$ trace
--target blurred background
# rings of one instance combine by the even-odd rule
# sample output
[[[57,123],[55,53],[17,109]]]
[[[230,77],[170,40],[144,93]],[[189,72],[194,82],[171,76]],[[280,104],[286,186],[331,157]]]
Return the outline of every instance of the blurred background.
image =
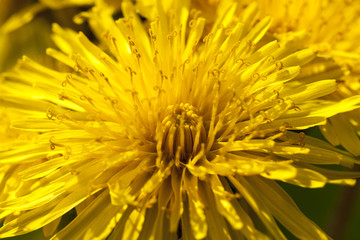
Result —
[[[89,29],[86,23],[80,25],[73,23],[73,17],[80,12],[88,9],[94,0],[59,0],[55,1],[47,0],[0,0],[0,72],[8,70],[24,55],[28,56],[33,59],[44,63],[50,60],[45,57],[45,52],[46,48],[55,46],[51,40],[51,27],[52,23],[58,23],[63,27],[85,32],[85,34],[89,34]]]

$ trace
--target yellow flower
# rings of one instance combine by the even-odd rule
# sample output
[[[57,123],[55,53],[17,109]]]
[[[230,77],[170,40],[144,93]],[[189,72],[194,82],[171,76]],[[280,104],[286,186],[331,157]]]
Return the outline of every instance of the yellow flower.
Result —
[[[269,15],[274,18],[274,22],[269,30],[279,39],[287,37],[287,34],[297,31],[305,31],[309,33],[309,37],[306,44],[317,52],[318,55],[328,59],[327,61],[322,60],[322,63],[317,62],[309,64],[308,68],[311,74],[314,74],[314,66],[320,67],[327,75],[332,74],[332,78],[340,78],[341,82],[337,91],[326,99],[337,100],[360,94],[358,81],[360,72],[359,66],[360,60],[360,50],[357,39],[360,37],[360,30],[358,26],[360,22],[359,14],[360,6],[360,1],[354,1],[330,0],[312,1],[305,0],[303,1],[281,0],[274,1],[264,0],[257,0],[260,7],[260,18]],[[350,112],[337,115],[329,119],[326,125],[320,127],[325,137],[334,145],[342,145],[354,155],[359,156],[360,152],[359,148],[360,142],[359,138],[360,134],[360,110],[355,110]],[[336,67],[334,63],[340,64],[346,71],[346,75],[341,74],[340,68]]]
[[[357,58],[358,54],[354,54],[359,48],[354,39],[359,37],[360,31],[357,26],[360,20],[358,16],[360,5],[358,1],[326,0],[315,1],[305,0],[301,1],[283,0],[270,1],[268,0],[257,0],[261,11],[260,16],[270,16],[274,18],[274,22],[269,30],[274,33],[277,37],[281,38],[290,32],[301,31],[306,31],[311,34],[308,43],[309,45],[318,51],[318,53],[327,55],[344,60]]]
[[[328,170],[314,165],[331,164],[350,167],[358,162],[348,154],[323,142],[291,130],[299,130],[324,123],[327,117],[357,108],[360,98],[354,97],[335,102],[317,99],[336,90],[336,80],[322,80],[300,84],[293,80],[300,72],[300,66],[314,59],[313,50],[301,49],[303,34],[294,34],[279,42],[262,40],[272,20],[266,17],[256,24],[252,16],[257,12],[255,7],[246,8],[240,18],[242,22],[234,20],[236,4],[224,0],[208,35],[202,36],[206,20],[178,1],[165,12],[161,4],[156,5],[156,17],[148,29],[138,16],[133,5],[128,0],[122,3],[123,18],[114,22],[111,9],[100,1],[91,11],[84,14],[97,35],[102,37],[99,47],[82,34],[54,25],[53,39],[61,51],[50,49],[46,52],[63,64],[63,71],[49,69],[25,57],[12,72],[4,74],[0,102],[4,106],[22,114],[21,118],[12,121],[12,127],[27,132],[39,133],[35,138],[4,146],[0,153],[0,180],[6,184],[0,186],[0,217],[5,219],[0,232],[1,238],[24,234],[42,227],[47,235],[52,235],[62,216],[74,208],[78,216],[64,228],[54,235],[53,239],[200,239],[208,237],[215,239],[285,239],[275,219],[300,239],[328,239],[327,235],[315,224],[304,216],[291,199],[274,180],[311,188],[321,187],[328,183],[354,184],[359,173]],[[253,219],[247,211],[250,207],[257,215]]]

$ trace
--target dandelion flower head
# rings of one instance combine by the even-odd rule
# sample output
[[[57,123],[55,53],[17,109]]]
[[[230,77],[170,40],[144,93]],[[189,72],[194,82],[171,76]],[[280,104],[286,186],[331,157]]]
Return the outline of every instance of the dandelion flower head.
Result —
[[[253,17],[257,10],[256,5],[251,5],[235,18],[236,2],[222,1],[208,34],[203,34],[206,21],[198,11],[188,9],[189,2],[173,2],[167,10],[157,0],[155,9],[156,17],[149,23],[143,23],[131,2],[123,0],[122,11],[124,17],[114,21],[112,9],[99,0],[95,7],[79,16],[90,23],[100,42],[97,46],[83,34],[53,25],[53,39],[60,50],[48,49],[46,53],[68,67],[64,72],[47,68],[25,57],[12,72],[4,74],[0,101],[7,109],[21,113],[22,117],[12,121],[12,127],[27,132],[39,133],[32,139],[10,144],[0,152],[1,176],[0,219],[4,219],[4,225],[0,229],[0,238],[23,234],[41,228],[54,239],[244,239],[285,239],[276,220],[299,239],[328,239],[327,235],[314,223],[303,215],[294,202],[274,180],[278,180],[304,187],[316,188],[328,183],[354,184],[357,173],[327,170],[315,165],[333,164],[351,167],[357,161],[348,154],[325,143],[291,130],[299,130],[324,123],[327,117],[356,108],[359,102],[358,96],[335,102],[317,99],[336,90],[336,80],[321,80],[301,85],[294,84],[292,80],[300,73],[300,66],[314,59],[314,51],[302,48],[302,34],[294,34],[280,41],[261,41],[271,24],[271,18],[267,17],[258,22]],[[54,232],[62,216],[75,208],[77,217],[60,231]],[[250,216],[248,209],[254,212],[256,217]]]
[[[360,61],[360,50],[356,40],[360,37],[360,32],[358,27],[360,5],[358,1],[333,1],[323,0],[314,2],[305,0],[303,1],[281,0],[277,1],[259,0],[260,12],[260,16],[264,16],[271,15],[274,19],[274,24],[269,28],[275,37],[280,39],[293,32],[300,31],[305,31],[309,33],[309,37],[307,41],[307,45],[316,51],[319,58],[308,65],[303,73],[313,75],[317,74],[334,78],[340,79],[337,91],[327,97],[327,99],[336,100],[340,100],[351,96],[358,95],[360,90],[359,79],[360,70],[358,66]],[[322,132],[327,139],[334,145],[341,145],[353,154],[359,157],[360,153],[358,146],[360,142],[358,133],[360,120],[358,109],[347,113],[337,115],[329,119],[326,125],[321,127]]]

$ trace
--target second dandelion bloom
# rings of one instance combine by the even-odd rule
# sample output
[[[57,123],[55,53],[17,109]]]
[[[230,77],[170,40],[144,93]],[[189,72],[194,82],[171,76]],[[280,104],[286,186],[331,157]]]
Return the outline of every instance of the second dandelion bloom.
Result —
[[[3,75],[1,102],[7,109],[22,113],[22,118],[12,122],[12,128],[39,133],[32,139],[10,144],[0,152],[0,160],[3,164],[1,179],[9,183],[1,186],[0,218],[5,218],[5,223],[0,230],[0,238],[23,234],[43,227],[46,235],[53,235],[62,216],[75,208],[77,217],[53,236],[53,239],[202,239],[286,239],[277,224],[276,219],[299,239],[328,239],[327,235],[315,224],[304,216],[287,194],[274,180],[311,188],[322,187],[328,182],[354,184],[358,173],[327,170],[317,165],[332,164],[350,167],[358,162],[348,154],[321,141],[291,130],[300,130],[324,123],[327,117],[356,108],[360,101],[357,96],[336,103],[317,99],[336,90],[336,80],[323,80],[301,85],[290,81],[300,73],[300,67],[314,58],[312,50],[302,49],[302,34],[294,34],[279,42],[262,40],[271,23],[270,17],[254,23],[257,6],[251,5],[235,18],[236,4],[229,1],[220,2],[215,21],[207,34],[203,34],[206,20],[196,11],[190,11],[185,2],[167,6],[155,3],[156,18],[148,23],[141,20],[131,2],[125,1],[121,5],[124,17],[114,22],[111,9],[100,1],[91,11],[81,14],[89,22],[100,41],[99,45],[94,44],[83,34],[54,25],[53,39],[61,51],[49,49],[47,53],[68,67],[66,72],[48,69],[25,57],[12,72]]]

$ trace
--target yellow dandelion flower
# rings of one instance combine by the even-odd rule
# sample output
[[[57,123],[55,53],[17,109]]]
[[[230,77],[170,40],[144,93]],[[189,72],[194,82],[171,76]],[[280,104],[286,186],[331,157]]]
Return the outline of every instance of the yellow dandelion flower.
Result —
[[[309,37],[306,44],[317,52],[323,59],[309,64],[307,68],[307,72],[312,75],[318,71],[323,75],[328,75],[341,79],[338,90],[333,94],[326,99],[337,100],[360,94],[358,82],[360,71],[358,66],[360,62],[360,50],[357,40],[360,35],[360,31],[358,27],[360,19],[359,17],[360,1],[345,1],[339,0],[331,1],[327,0],[315,1],[303,1],[281,0],[274,1],[262,0],[258,0],[260,8],[260,17],[271,15],[275,20],[269,31],[273,33],[275,37],[280,39],[295,31],[305,31],[309,33]],[[344,114],[337,115],[329,119],[326,125],[320,127],[324,135],[333,145],[341,145],[353,154],[359,157],[360,151],[358,147],[360,143],[360,112],[355,110]],[[335,64],[342,66],[343,70]]]
[[[209,34],[202,36],[206,20],[178,1],[166,12],[159,0],[156,4],[156,17],[149,26],[141,21],[133,5],[128,0],[122,3],[123,18],[114,22],[111,9],[100,1],[90,12],[82,14],[102,39],[99,47],[82,34],[54,25],[53,39],[61,51],[49,48],[47,53],[69,68],[64,72],[47,68],[25,57],[12,72],[4,73],[0,104],[19,113],[22,117],[12,121],[11,126],[22,131],[39,133],[35,138],[6,145],[0,152],[0,181],[0,219],[5,219],[0,231],[1,238],[19,235],[41,228],[54,239],[202,239],[286,239],[275,220],[277,220],[299,239],[328,239],[327,235],[314,223],[303,215],[294,202],[274,180],[278,180],[304,187],[317,188],[329,183],[354,184],[359,173],[328,170],[319,166],[332,164],[350,167],[359,162],[346,153],[318,140],[291,130],[299,130],[324,123],[327,117],[359,107],[360,97],[354,97],[335,102],[317,99],[336,90],[336,80],[322,80],[297,85],[290,81],[300,73],[300,66],[314,58],[313,50],[300,48],[302,36],[292,35],[281,41],[261,42],[270,25],[272,19],[266,18],[255,24],[252,17],[256,8],[250,7],[244,11],[240,21],[235,21],[236,3],[224,1]],[[77,217],[57,233],[56,228],[61,218],[72,209],[76,209]],[[252,209],[256,217],[249,214],[248,209]]]
[[[258,0],[261,12],[259,16],[271,16],[275,19],[269,31],[273,32],[279,38],[286,36],[289,32],[306,31],[310,33],[308,44],[315,49],[321,54],[325,54],[344,59],[344,58],[353,59],[359,57],[353,52],[358,52],[359,47],[354,40],[359,37],[360,31],[356,27],[360,20],[358,16],[360,5],[358,1],[326,0],[322,0],[314,2],[307,0],[300,1],[284,0],[271,1],[267,0]],[[348,14],[343,14],[345,12]]]

